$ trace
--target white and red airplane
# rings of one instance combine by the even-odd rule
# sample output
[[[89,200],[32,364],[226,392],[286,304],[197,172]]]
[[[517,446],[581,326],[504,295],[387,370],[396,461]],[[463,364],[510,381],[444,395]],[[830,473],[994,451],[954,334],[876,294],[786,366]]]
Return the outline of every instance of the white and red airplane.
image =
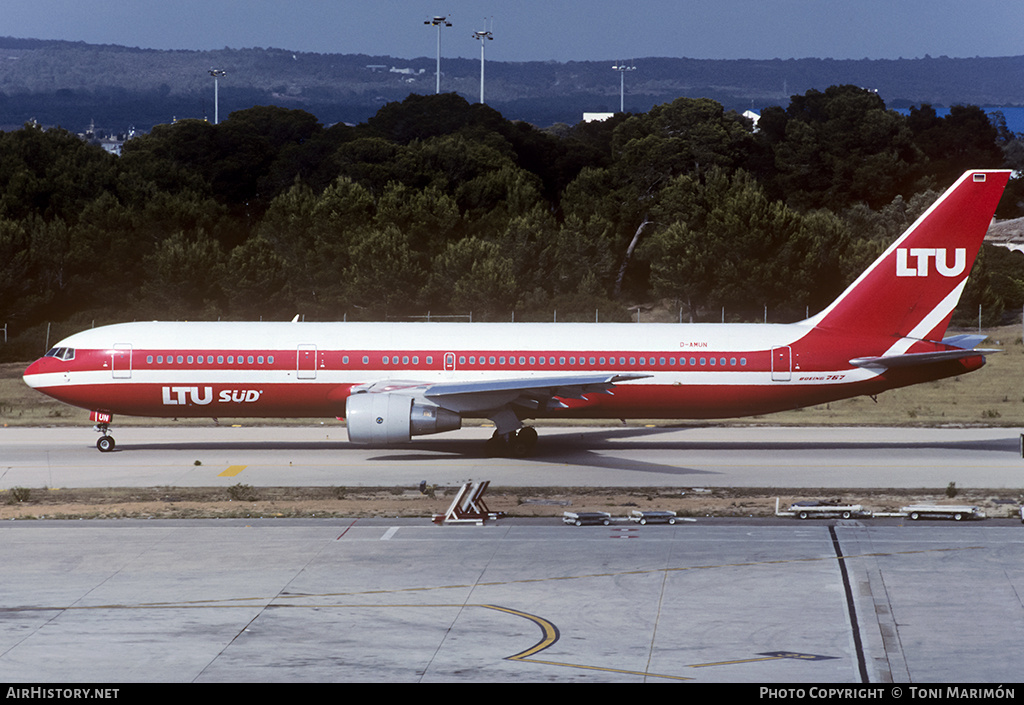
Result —
[[[114,414],[171,417],[345,417],[350,442],[387,445],[410,441],[411,437],[459,429],[464,417],[491,418],[496,427],[493,445],[516,456],[531,453],[538,434],[522,420],[545,417],[716,419],[788,410],[953,376],[981,368],[987,350],[974,349],[982,336],[943,337],[1010,174],[1005,170],[977,170],[967,172],[822,313],[793,324],[491,323],[347,323],[141,322],[105,326],[71,335],[28,367],[23,377],[28,385],[60,401],[89,410],[101,436],[96,446],[103,452],[115,448],[108,430]]]

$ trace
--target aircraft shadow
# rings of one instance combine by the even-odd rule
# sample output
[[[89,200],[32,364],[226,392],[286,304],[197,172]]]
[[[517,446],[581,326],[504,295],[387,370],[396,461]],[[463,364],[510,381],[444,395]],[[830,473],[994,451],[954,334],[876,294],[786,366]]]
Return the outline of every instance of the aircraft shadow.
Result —
[[[765,454],[806,451],[826,454],[831,451],[865,450],[923,451],[938,450],[1021,454],[1019,437],[960,441],[887,441],[861,442],[829,440],[813,441],[724,441],[661,439],[666,433],[678,434],[680,427],[639,428],[625,427],[577,430],[543,429],[534,455],[513,461],[533,465],[563,466],[567,464],[598,469],[610,469],[619,472],[641,472],[680,476],[715,476],[718,472],[633,458],[623,459],[622,454],[664,451],[676,454],[683,461],[688,451],[736,451]],[[501,462],[509,462],[509,458],[489,456],[482,440],[445,437],[417,438],[401,447],[382,448],[365,459],[369,462],[414,463],[447,462],[454,458]],[[113,453],[175,449],[185,451],[240,451],[277,453],[292,452],[344,452],[352,448],[347,441],[300,441],[267,440],[263,441],[195,441],[129,444],[117,446]]]

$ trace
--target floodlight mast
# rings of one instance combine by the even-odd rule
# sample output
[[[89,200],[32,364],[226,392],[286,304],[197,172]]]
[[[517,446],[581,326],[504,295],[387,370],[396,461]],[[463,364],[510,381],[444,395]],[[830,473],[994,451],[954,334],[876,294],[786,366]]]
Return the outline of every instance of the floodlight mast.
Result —
[[[632,65],[625,65],[621,62],[617,65],[613,65],[612,69],[620,72],[620,113],[624,112],[624,78],[625,72],[634,70],[637,68]]]
[[[215,110],[214,123],[215,125],[219,124],[219,77],[226,75],[226,71],[211,68],[208,73],[215,78]]]
[[[436,84],[435,93],[440,94],[440,77],[441,73],[440,62],[440,31],[442,26],[448,27],[452,27],[452,23],[448,21],[447,16],[435,16],[430,20],[424,21],[425,25],[437,26],[437,43],[436,66]]]
[[[473,37],[481,42],[481,62],[480,85],[480,103],[484,104],[484,77],[485,55],[484,49],[486,42],[483,40],[493,40],[494,38],[492,32],[487,30],[482,30],[474,32]]]

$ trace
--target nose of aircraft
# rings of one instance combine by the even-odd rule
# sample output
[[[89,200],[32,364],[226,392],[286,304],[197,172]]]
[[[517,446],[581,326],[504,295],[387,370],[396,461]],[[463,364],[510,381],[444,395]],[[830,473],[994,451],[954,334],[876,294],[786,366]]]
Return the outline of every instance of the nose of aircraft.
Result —
[[[46,372],[47,363],[51,362],[49,358],[41,357],[28,366],[23,374],[23,379],[28,386],[36,388],[40,380],[40,375]]]

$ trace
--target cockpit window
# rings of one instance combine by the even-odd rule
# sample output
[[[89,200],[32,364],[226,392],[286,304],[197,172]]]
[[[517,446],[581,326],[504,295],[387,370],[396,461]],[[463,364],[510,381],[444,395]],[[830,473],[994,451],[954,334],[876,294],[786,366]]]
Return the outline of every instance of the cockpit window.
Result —
[[[51,348],[45,355],[44,357],[54,357],[66,361],[73,360],[75,356],[75,349],[66,347]]]

